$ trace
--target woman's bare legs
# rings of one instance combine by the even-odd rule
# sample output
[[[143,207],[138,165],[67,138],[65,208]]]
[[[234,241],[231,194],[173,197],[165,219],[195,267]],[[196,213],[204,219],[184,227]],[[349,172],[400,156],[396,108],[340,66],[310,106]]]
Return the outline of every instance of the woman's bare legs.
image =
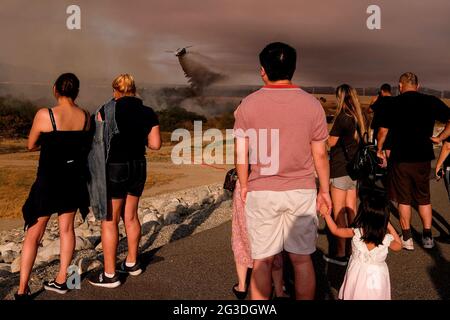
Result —
[[[125,226],[127,238],[128,248],[128,254],[125,262],[132,263],[136,263],[137,261],[139,246],[141,235],[141,225],[138,216],[138,209],[139,197],[128,195],[126,199],[125,206],[123,213],[123,218]]]
[[[115,274],[116,266],[116,260],[118,241],[119,237],[118,230],[118,225],[122,211],[125,199],[113,199],[109,201],[109,207],[110,216],[108,221],[102,221],[101,232],[102,243],[104,258],[104,272],[110,274]]]
[[[59,272],[55,280],[57,283],[62,284],[66,282],[67,278],[67,271],[69,267],[72,260],[73,254],[75,247],[75,239],[74,224],[75,212],[69,212],[65,213],[61,213],[58,218],[59,222],[60,244],[60,267]]]
[[[357,208],[357,189],[353,189],[351,190],[347,190],[346,199],[347,226],[351,226],[356,216]],[[352,250],[351,245],[351,239],[346,239],[346,256],[350,256],[352,252],[350,251]]]
[[[238,284],[236,288],[237,291],[244,292],[247,290],[247,286],[246,282],[248,269],[246,265],[238,264],[240,263],[235,263],[237,275],[238,277]]]
[[[334,219],[338,227],[347,227],[346,220],[346,207],[347,191],[339,189],[331,185],[331,196],[333,204],[333,211]],[[346,239],[336,238],[336,248],[335,257],[344,257],[345,255],[346,243]]]
[[[21,254],[20,273],[20,281],[19,285],[18,294],[24,294],[28,288],[28,284],[30,276],[38,250],[38,247],[44,234],[46,227],[50,217],[40,217],[37,222],[32,226],[28,228],[23,245]]]

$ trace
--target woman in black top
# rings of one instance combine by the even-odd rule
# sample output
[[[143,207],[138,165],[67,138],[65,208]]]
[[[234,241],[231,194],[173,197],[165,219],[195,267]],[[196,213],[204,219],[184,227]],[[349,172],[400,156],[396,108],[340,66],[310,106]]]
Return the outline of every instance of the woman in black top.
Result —
[[[145,155],[147,147],[153,150],[160,150],[161,142],[158,118],[152,109],[143,105],[142,100],[136,97],[136,89],[133,77],[125,73],[116,78],[113,82],[113,91],[116,102],[114,119],[110,120],[116,122],[119,133],[113,136],[108,151],[106,167],[108,203],[108,217],[106,221],[102,221],[102,244],[104,255],[104,271],[93,275],[89,281],[92,285],[108,288],[115,288],[121,284],[116,271],[116,256],[119,237],[118,232],[118,224],[122,216],[124,222],[127,236],[128,250],[127,258],[120,267],[121,271],[136,276],[142,272],[138,259],[138,251],[141,232],[141,226],[137,215],[139,199],[143,192],[147,176]],[[105,112],[101,109],[96,119],[103,121],[105,117]]]
[[[88,212],[89,200],[86,183],[87,173],[87,156],[90,144],[90,137],[88,132],[89,114],[74,103],[79,91],[79,81],[75,74],[62,74],[56,81],[53,90],[57,103],[56,107],[40,109],[35,116],[28,140],[28,149],[32,151],[41,148],[37,177],[32,187],[28,198],[23,207],[23,214],[27,231],[21,255],[20,283],[16,299],[29,297],[28,283],[39,245],[50,217],[54,213],[58,213],[61,249],[60,254],[60,268],[56,280],[44,283],[44,288],[60,293],[67,293],[66,278],[66,273],[71,261],[75,245],[74,221],[75,213],[79,208],[84,218]]]
[[[336,94],[338,106],[328,142],[330,149],[330,167],[331,187],[330,187],[333,204],[334,219],[340,227],[346,227],[351,224],[355,216],[357,201],[357,182],[350,178],[346,168],[347,164],[355,155],[358,149],[359,139],[359,135],[363,136],[366,132],[366,127],[360,104],[356,90],[348,85],[344,84],[337,88]],[[346,252],[346,243],[345,239],[336,239],[336,252],[324,257],[326,261],[346,266],[347,262],[346,256],[350,256],[350,252]]]

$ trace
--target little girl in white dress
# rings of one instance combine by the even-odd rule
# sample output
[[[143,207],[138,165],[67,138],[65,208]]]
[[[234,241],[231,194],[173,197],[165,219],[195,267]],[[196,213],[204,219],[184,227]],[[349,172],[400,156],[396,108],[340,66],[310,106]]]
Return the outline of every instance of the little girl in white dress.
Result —
[[[339,299],[344,300],[390,300],[391,296],[390,281],[388,267],[385,261],[389,248],[395,251],[400,251],[402,248],[401,241],[396,231],[389,222],[389,213],[385,199],[379,196],[369,196],[363,200],[360,206],[352,228],[338,228],[331,216],[321,210],[322,215],[326,222],[331,233],[337,237],[346,238],[352,238],[352,252],[344,280],[339,292]]]

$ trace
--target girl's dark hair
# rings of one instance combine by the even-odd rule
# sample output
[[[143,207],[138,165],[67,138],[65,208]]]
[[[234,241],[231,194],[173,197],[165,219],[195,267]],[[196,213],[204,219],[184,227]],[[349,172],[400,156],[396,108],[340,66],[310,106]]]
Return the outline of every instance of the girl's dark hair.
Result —
[[[79,92],[80,82],[76,75],[72,73],[64,73],[57,78],[54,85],[57,93],[61,96],[68,97],[74,100],[77,98]]]
[[[366,243],[373,243],[377,246],[382,244],[385,237],[390,216],[390,213],[388,209],[388,203],[386,198],[380,195],[367,195],[362,201],[358,209],[358,213],[354,221],[353,226],[354,228],[358,228],[362,230],[362,235],[361,239]]]

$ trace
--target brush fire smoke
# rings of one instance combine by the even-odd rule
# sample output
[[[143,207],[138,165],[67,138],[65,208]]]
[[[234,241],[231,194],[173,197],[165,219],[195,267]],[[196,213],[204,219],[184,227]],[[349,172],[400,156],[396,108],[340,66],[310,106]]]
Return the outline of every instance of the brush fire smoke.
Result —
[[[219,72],[213,70],[209,67],[205,63],[208,58],[198,53],[192,52],[188,52],[178,57],[180,64],[191,87],[195,95],[199,96],[203,94],[204,89],[210,86],[215,83],[225,80],[228,77]]]

